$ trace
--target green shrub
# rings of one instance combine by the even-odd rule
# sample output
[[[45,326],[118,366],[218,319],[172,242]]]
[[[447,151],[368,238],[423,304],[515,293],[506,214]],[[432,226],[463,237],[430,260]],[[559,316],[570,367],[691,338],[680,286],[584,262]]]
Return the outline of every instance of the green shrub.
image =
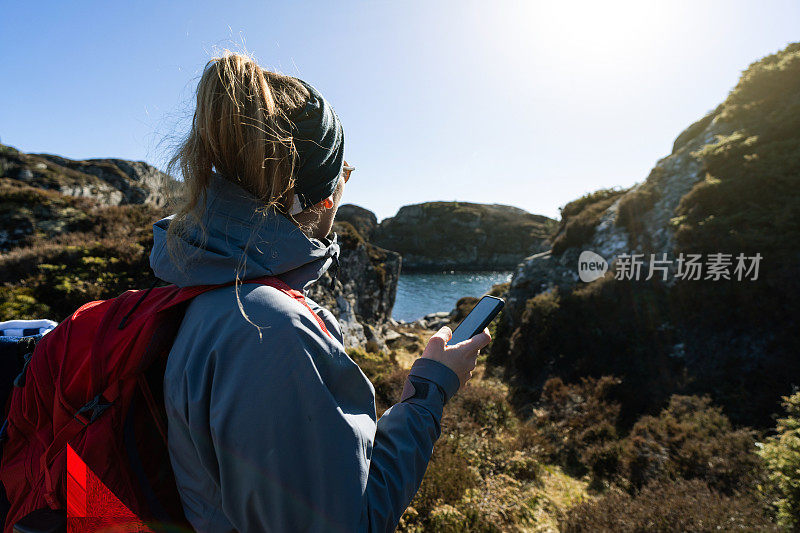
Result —
[[[577,382],[583,377],[599,378],[605,375],[613,375],[622,380],[615,394],[621,406],[621,424],[630,425],[644,412],[654,412],[665,404],[670,395],[681,384],[683,361],[670,356],[675,341],[673,328],[668,327],[671,317],[664,285],[644,281],[621,281],[605,278],[567,292],[558,290],[541,293],[528,301],[520,323],[511,338],[506,375],[513,385],[513,402],[518,408],[536,402],[543,383],[550,377],[560,377],[566,382]]]
[[[409,373],[408,370],[389,364],[387,370],[377,375],[372,381],[375,390],[377,407],[382,411],[389,408],[400,400],[405,382]]]
[[[504,474],[499,474],[485,479],[483,484],[469,490],[464,498],[463,511],[468,520],[468,526],[460,531],[495,533],[504,532],[520,532],[529,531],[529,527],[533,522],[533,510],[522,483]]]
[[[623,460],[627,476],[634,487],[638,488],[655,480],[700,479],[716,490],[728,494],[740,493],[750,491],[760,479],[760,462],[756,454],[754,431],[746,429],[733,429],[729,420],[718,407],[712,405],[709,397],[683,396],[676,395],[671,398],[669,404],[657,417],[644,416],[634,426],[626,440]]]
[[[535,481],[539,479],[541,473],[542,467],[541,463],[534,457],[521,451],[516,451],[507,459],[504,471],[513,478],[522,481]]]
[[[672,154],[673,154],[706,129],[712,121],[718,115],[719,110],[718,109],[709,113],[702,118],[695,122],[683,131],[676,139],[673,144]]]
[[[591,240],[602,215],[625,191],[620,189],[604,189],[586,195],[568,204],[561,209],[561,222],[552,242],[552,254],[559,255],[569,248],[581,246]]]
[[[423,481],[411,505],[419,512],[421,516],[426,517],[437,507],[443,504],[457,505],[467,490],[478,485],[481,477],[465,458],[464,451],[451,439],[443,437],[436,444]]]
[[[469,313],[479,301],[479,299],[475,297],[467,296],[459,299],[456,304],[456,312],[452,320],[452,324],[456,325],[462,321]]]
[[[387,353],[380,351],[369,350],[368,344],[366,348],[348,348],[346,351],[349,357],[357,364],[374,386],[375,391],[376,411],[379,416],[387,409],[399,401],[401,397],[403,387],[408,375],[409,371],[398,366],[391,353]]]
[[[783,398],[783,405],[786,411],[786,416],[777,420],[776,434],[759,445],[759,454],[766,464],[768,478],[771,491],[776,495],[774,504],[777,509],[778,521],[788,529],[795,530],[800,529],[800,391],[790,396]]]
[[[483,436],[492,436],[507,428],[514,418],[511,407],[507,399],[507,388],[497,380],[485,379],[478,382],[471,382],[461,388],[457,395],[446,406],[442,422],[443,430],[456,431],[463,433],[470,432],[478,433]]]
[[[617,459],[612,453],[616,448],[612,445],[618,439],[617,428],[620,406],[610,398],[614,388],[620,384],[620,380],[607,376],[598,379],[584,378],[578,383],[566,385],[560,378],[552,378],[545,383],[529,424],[538,432],[539,437],[534,439],[533,446],[539,446],[549,459],[580,475],[588,471],[601,478],[610,477],[617,471]],[[523,432],[519,438],[530,439],[532,434]],[[522,445],[528,447],[529,443]]]
[[[29,287],[2,286],[0,289],[0,320],[23,319],[36,319],[45,318],[53,316],[50,308],[45,304],[38,301],[34,295],[33,289]]]
[[[428,526],[431,530],[444,533],[461,533],[467,530],[468,526],[468,518],[460,511],[451,505],[445,504],[434,508],[430,513],[428,519]]]
[[[567,512],[560,522],[560,529],[564,532],[613,532],[617,533],[634,532],[664,532],[683,531],[702,532],[742,530],[747,531],[773,531],[777,528],[768,518],[762,504],[751,496],[731,496],[718,493],[699,480],[688,481],[682,480],[675,482],[665,482],[650,484],[634,495],[618,491],[610,491],[596,500],[581,503]]]
[[[493,322],[490,331],[492,335],[492,340],[486,351],[487,355],[486,362],[490,371],[494,372],[507,364],[510,347],[510,340],[514,330],[510,318],[505,311],[501,311]]]
[[[643,233],[643,216],[652,209],[658,196],[655,190],[646,183],[637,189],[629,192],[621,198],[619,205],[615,224],[625,227],[634,240]]]
[[[627,190],[616,188],[610,188],[608,189],[602,189],[586,194],[579,198],[570,202],[560,209],[560,212],[562,220],[568,219],[577,215],[596,204],[611,199],[616,199]]]

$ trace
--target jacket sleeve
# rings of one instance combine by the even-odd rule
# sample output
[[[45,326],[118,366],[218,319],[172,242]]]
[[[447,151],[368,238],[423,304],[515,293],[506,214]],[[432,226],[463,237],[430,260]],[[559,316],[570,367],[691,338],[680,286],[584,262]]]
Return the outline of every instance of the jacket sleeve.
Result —
[[[435,442],[440,437],[443,406],[459,387],[459,380],[454,372],[439,362],[420,358],[414,364],[405,385],[401,401],[388,409],[378,421],[359,531],[380,532],[394,530],[402,515],[419,488],[426,470]]]
[[[439,435],[443,404],[458,387],[458,378],[450,369],[433,360],[419,360],[413,367],[401,402],[389,409],[376,423],[373,387],[343,349],[341,343],[325,336],[307,310],[269,317],[270,330],[260,342],[254,328],[229,340],[216,349],[209,408],[209,424],[214,458],[206,466],[218,480],[224,516],[237,531],[392,531],[419,487],[435,442]]]

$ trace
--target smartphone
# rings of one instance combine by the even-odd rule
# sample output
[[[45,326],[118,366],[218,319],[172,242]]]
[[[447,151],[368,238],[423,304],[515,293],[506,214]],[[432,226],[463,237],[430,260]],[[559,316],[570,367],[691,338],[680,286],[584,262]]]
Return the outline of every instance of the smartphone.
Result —
[[[455,330],[450,340],[446,345],[453,345],[469,339],[480,332],[493,320],[503,307],[505,303],[503,299],[487,295],[482,298]]]

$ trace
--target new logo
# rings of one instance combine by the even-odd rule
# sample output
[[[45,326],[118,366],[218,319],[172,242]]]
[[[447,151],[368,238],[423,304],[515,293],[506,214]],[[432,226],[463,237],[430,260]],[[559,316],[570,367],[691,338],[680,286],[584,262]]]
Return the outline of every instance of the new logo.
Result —
[[[591,251],[586,250],[581,253],[578,260],[578,271],[581,281],[589,283],[602,277],[608,269],[608,263],[603,257]]]

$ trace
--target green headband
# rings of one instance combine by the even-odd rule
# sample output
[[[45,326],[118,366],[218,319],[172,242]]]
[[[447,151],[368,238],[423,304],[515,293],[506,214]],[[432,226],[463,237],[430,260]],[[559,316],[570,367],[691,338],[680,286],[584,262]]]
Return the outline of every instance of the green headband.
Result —
[[[299,161],[295,168],[295,206],[299,205],[301,211],[332,195],[336,187],[343,168],[344,154],[344,135],[340,120],[330,105],[316,89],[302,80],[297,79],[308,91],[310,95],[304,108],[292,116],[289,126],[299,157]]]

